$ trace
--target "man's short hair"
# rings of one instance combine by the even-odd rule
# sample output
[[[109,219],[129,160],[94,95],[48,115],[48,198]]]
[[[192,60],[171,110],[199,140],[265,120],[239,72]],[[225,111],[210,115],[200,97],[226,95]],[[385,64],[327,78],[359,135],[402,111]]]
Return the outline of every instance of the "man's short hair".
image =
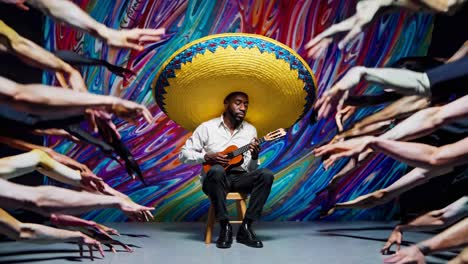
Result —
[[[234,92],[233,92],[227,95],[224,100],[224,104],[228,103],[233,97],[240,95],[242,95],[248,98],[248,95],[246,93],[238,91]]]

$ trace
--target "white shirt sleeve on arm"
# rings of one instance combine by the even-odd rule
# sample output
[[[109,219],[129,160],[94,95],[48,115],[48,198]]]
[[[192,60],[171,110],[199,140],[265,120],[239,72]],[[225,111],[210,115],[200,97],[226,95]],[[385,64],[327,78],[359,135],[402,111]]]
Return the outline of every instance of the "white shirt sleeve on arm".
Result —
[[[201,124],[193,133],[191,137],[187,140],[181,151],[179,155],[179,159],[182,163],[189,164],[199,164],[205,162],[204,155],[205,155],[204,144],[205,140],[207,137],[207,129],[205,124]]]
[[[413,71],[405,69],[387,68],[364,68],[364,79],[370,82],[385,85],[387,89],[385,90],[393,90],[398,93],[409,95],[420,95],[430,97],[431,93],[429,80],[426,74]]]

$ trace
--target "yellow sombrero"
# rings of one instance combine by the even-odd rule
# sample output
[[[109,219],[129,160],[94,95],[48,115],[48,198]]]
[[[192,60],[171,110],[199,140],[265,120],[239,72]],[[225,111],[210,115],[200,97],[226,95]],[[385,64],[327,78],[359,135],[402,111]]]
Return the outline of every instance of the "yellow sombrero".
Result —
[[[309,66],[296,52],[280,42],[263,36],[243,33],[227,33],[208,36],[189,43],[177,51],[165,62],[155,78],[152,87],[156,102],[165,113],[173,120],[186,129],[192,131],[203,122],[215,117],[219,117],[224,110],[223,101],[230,92],[240,91],[246,93],[249,97],[249,108],[245,119],[254,125],[260,137],[280,127],[290,127],[310,109],[316,97],[316,85],[315,78]]]

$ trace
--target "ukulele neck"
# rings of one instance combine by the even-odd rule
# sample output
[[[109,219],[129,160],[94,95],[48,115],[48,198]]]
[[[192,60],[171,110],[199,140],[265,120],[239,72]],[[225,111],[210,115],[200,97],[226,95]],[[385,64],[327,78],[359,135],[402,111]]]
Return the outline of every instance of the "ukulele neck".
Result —
[[[250,143],[246,145],[237,149],[237,150],[231,152],[227,154],[228,157],[233,158],[242,154],[246,152],[250,149]],[[262,138],[260,139],[259,140],[259,144],[261,144],[265,142],[265,140],[266,139]]]

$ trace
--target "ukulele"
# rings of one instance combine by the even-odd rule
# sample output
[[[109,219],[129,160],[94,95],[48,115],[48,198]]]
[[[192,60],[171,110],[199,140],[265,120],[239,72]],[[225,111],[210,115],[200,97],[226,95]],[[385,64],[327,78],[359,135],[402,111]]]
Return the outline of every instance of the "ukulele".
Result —
[[[241,165],[243,162],[243,153],[250,150],[250,143],[239,148],[234,145],[228,147],[220,153],[226,155],[229,160],[227,165],[223,166],[226,171],[228,171],[232,168]],[[280,138],[286,136],[286,131],[282,128],[281,128],[267,134],[267,135],[259,139],[259,145],[267,141],[272,141]],[[207,163],[206,161],[203,165],[203,169],[206,174],[215,163]]]

